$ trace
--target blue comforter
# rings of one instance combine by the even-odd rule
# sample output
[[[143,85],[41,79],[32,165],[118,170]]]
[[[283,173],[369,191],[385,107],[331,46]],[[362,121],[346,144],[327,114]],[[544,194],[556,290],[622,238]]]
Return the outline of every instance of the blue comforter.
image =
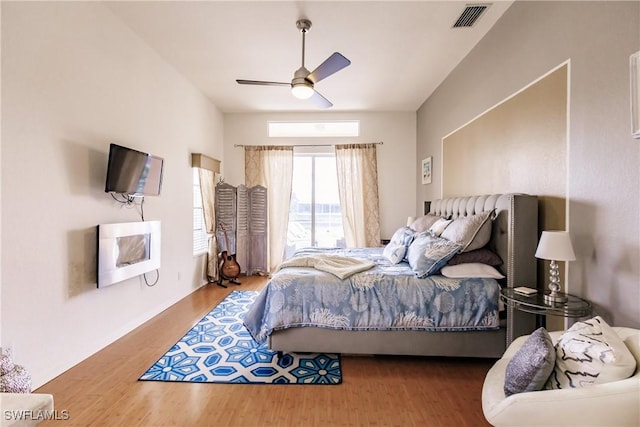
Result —
[[[500,287],[496,280],[474,278],[452,279],[437,275],[419,279],[407,263],[391,264],[382,254],[383,248],[359,248],[355,249],[306,249],[298,252],[293,256],[309,256],[315,253],[328,253],[374,261],[375,267],[340,280],[334,275],[308,267],[286,267],[274,274],[245,317],[244,324],[255,340],[261,344],[273,330],[309,326],[349,330],[399,330],[460,331],[498,329],[499,325],[498,303]]]

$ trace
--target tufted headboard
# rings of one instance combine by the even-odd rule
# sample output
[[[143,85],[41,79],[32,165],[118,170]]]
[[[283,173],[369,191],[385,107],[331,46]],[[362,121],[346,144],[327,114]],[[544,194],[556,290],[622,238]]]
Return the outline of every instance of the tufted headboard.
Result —
[[[538,225],[538,200],[536,196],[521,194],[498,194],[490,195],[448,198],[433,201],[430,206],[430,213],[441,216],[450,216],[454,218],[485,212],[495,209],[496,216],[493,222],[491,239],[488,246],[502,258],[503,264],[500,268],[506,279],[508,287],[526,286],[535,288],[537,283],[537,273],[535,253],[539,236]],[[513,307],[508,307],[508,321],[515,336],[519,336],[521,328],[526,333],[530,333],[533,320],[531,315],[519,312],[515,313]]]

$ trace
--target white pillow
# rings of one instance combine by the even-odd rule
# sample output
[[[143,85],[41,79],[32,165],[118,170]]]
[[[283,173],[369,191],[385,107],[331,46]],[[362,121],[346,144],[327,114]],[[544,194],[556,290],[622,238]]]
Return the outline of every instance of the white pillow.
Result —
[[[445,229],[452,221],[452,220],[447,219],[443,218],[439,218],[429,229],[429,231],[430,231],[437,236],[440,237]]]
[[[555,346],[556,350],[556,361],[554,369],[544,388],[549,389],[560,389],[573,388],[616,381],[627,378],[634,373],[636,365],[635,359],[620,337],[616,333],[599,315],[587,321],[578,322],[571,326],[566,332],[562,334]]]
[[[501,279],[505,277],[495,268],[489,265],[480,263],[463,263],[465,264],[447,265],[441,268],[441,273],[442,275],[449,278],[488,278]]]
[[[493,210],[463,217],[459,217],[453,220],[444,230],[441,237],[462,245],[461,253],[481,248],[489,242],[491,235],[492,223],[491,218],[493,214]]]
[[[417,218],[409,227],[416,231],[419,232],[427,231],[437,220],[441,218],[441,217],[431,214],[427,214]]]

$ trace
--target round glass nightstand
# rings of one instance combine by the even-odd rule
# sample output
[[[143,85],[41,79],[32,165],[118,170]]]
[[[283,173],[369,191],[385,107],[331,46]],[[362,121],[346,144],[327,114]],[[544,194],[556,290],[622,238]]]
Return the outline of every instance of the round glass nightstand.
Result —
[[[512,288],[504,288],[501,292],[501,297],[506,305],[513,307],[518,310],[539,315],[553,315],[572,318],[579,318],[589,316],[591,312],[592,307],[590,302],[574,295],[566,294],[567,298],[567,302],[557,303],[549,303],[545,301],[544,292],[539,291],[535,294],[531,295],[525,295],[517,292]]]
[[[501,297],[506,305],[522,312],[531,313],[536,315],[536,327],[546,327],[545,315],[552,315],[570,318],[582,318],[590,315],[592,307],[590,302],[574,295],[566,294],[567,301],[560,303],[546,303],[544,291],[540,291],[531,295],[527,295],[515,292],[513,288],[503,288],[501,291]],[[507,332],[507,341],[509,345],[514,339],[512,333]]]

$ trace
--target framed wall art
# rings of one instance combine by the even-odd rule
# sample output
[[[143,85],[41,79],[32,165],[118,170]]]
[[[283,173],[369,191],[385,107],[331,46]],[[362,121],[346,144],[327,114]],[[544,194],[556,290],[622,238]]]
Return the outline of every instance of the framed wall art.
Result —
[[[422,184],[430,184],[432,181],[432,157],[430,156],[422,160],[422,165],[421,169],[422,177]]]

